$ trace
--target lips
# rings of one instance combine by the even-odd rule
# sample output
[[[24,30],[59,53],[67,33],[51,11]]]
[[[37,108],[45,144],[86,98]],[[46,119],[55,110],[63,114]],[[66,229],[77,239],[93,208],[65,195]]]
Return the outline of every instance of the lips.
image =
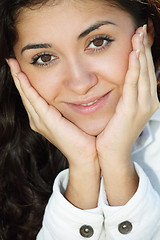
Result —
[[[109,92],[108,92],[104,95],[103,95],[100,97],[94,98],[79,102],[70,103],[66,103],[71,109],[81,114],[90,114],[95,112],[102,108],[103,106],[107,101],[110,95],[111,91]]]

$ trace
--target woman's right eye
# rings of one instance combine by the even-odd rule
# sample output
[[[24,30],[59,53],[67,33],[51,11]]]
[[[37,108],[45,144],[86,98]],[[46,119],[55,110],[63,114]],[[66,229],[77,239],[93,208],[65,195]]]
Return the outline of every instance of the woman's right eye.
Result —
[[[41,66],[47,66],[53,62],[58,58],[50,54],[46,53],[41,53],[43,54],[39,54],[33,57],[31,64]]]

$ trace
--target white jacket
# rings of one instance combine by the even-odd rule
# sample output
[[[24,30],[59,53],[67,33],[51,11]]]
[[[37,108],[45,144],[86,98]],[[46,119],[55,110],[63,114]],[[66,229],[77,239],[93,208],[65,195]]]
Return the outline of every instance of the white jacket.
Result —
[[[133,149],[132,156],[140,180],[138,189],[134,196],[129,201],[126,205],[114,207],[108,205],[105,192],[103,177],[101,179],[101,183],[98,207],[94,209],[86,210],[82,210],[75,207],[64,198],[64,194],[67,186],[68,178],[68,170],[65,170],[58,175],[54,183],[53,192],[47,205],[44,216],[42,228],[37,236],[37,240],[84,240],[87,238],[90,240],[160,240],[160,108],[152,117],[137,140]]]

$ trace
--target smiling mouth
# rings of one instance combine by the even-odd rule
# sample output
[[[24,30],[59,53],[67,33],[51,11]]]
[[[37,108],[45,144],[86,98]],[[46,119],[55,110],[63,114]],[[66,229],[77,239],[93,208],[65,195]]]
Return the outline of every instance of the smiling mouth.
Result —
[[[96,100],[89,103],[81,104],[79,105],[84,106],[90,106],[97,102],[97,101],[101,98],[97,99]]]
[[[104,95],[103,96],[98,98],[94,100],[93,101],[80,103],[81,102],[71,103],[66,103],[71,109],[78,113],[86,115],[86,114],[90,114],[95,112],[102,108],[107,101],[108,101],[110,94],[113,91],[110,91],[108,92]]]

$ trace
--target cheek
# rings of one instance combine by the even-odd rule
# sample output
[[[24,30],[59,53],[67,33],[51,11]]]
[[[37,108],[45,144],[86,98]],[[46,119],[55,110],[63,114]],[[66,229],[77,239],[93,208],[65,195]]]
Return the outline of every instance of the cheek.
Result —
[[[31,71],[27,69],[27,71],[24,70],[24,71],[28,78],[31,84],[42,97],[49,103],[51,103],[58,95],[60,91],[61,87],[61,82],[60,82],[58,77],[53,77],[56,75],[51,72],[44,70],[45,71],[40,70],[36,71],[34,70]]]
[[[131,52],[116,51],[113,55],[113,52],[109,57],[109,55],[100,60],[98,65],[97,63],[95,69],[95,70],[99,77],[104,79],[105,81],[118,85],[123,85],[125,79],[126,73],[128,69],[129,53]]]
[[[129,57],[130,51],[120,51],[118,52],[117,53],[113,58],[115,59],[114,64],[110,66],[111,71],[114,72],[116,77],[117,77],[117,82],[118,80],[120,84],[124,84],[125,77],[128,69],[129,61]]]
[[[119,44],[119,47],[115,48],[108,59],[107,63],[106,64],[106,68],[107,70],[114,79],[115,83],[116,83],[119,85],[123,85],[124,83],[126,74],[128,69],[129,61],[129,56],[132,50],[131,43],[131,41],[127,41],[125,46],[127,46],[124,49],[124,42],[123,44]],[[107,75],[107,72],[106,73]]]

